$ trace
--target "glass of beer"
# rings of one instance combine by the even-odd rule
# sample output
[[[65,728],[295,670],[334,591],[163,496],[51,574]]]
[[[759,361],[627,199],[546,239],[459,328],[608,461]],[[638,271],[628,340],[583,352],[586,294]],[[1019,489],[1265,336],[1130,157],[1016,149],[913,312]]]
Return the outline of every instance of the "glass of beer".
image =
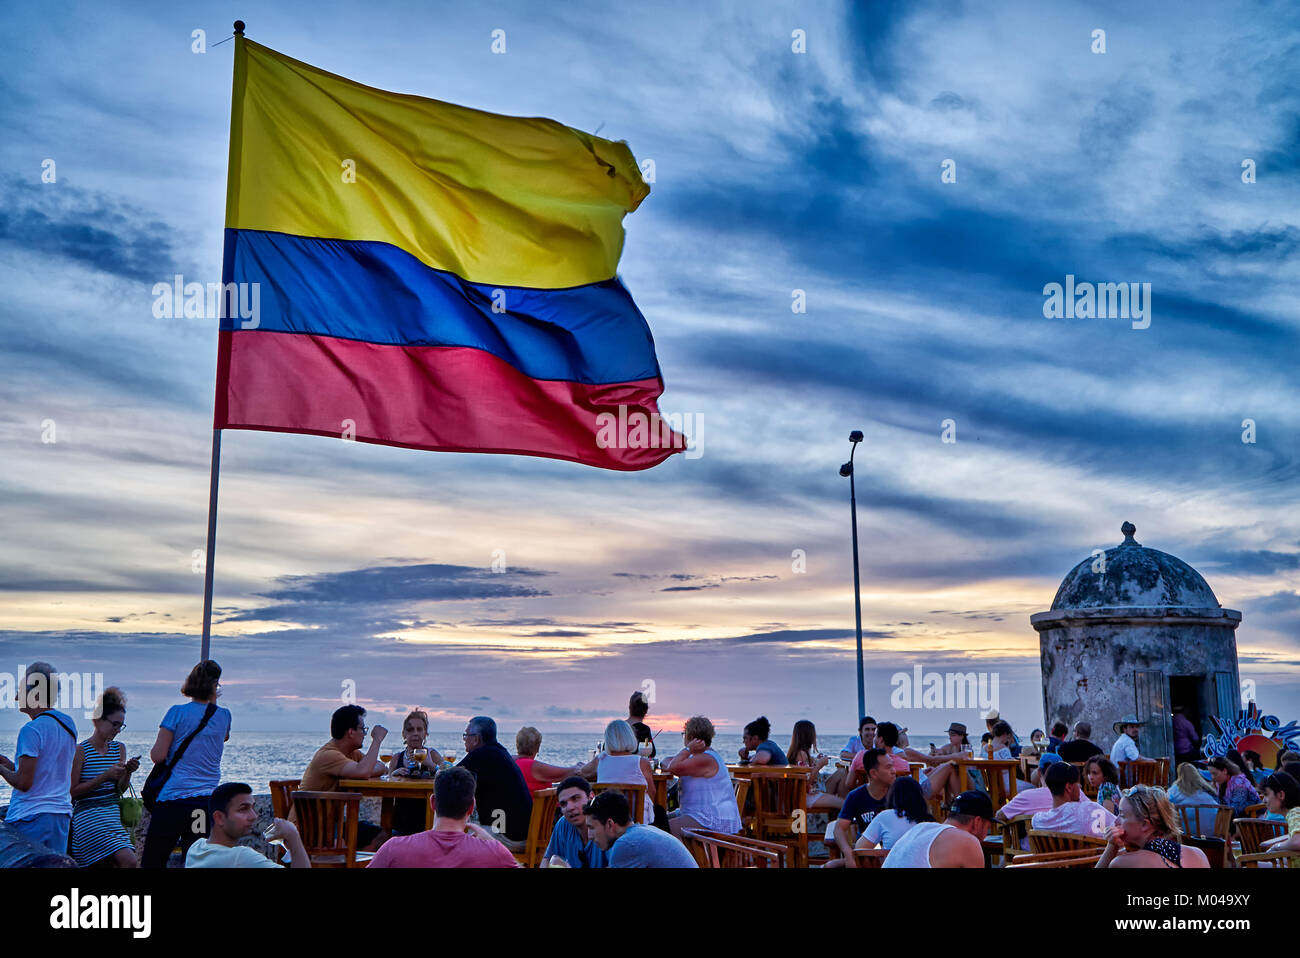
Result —
[[[385,764],[391,763],[393,758],[393,754],[389,753],[381,753],[379,757]]]
[[[411,754],[414,761],[418,764],[422,766],[427,756],[427,749],[423,747],[411,749]]]

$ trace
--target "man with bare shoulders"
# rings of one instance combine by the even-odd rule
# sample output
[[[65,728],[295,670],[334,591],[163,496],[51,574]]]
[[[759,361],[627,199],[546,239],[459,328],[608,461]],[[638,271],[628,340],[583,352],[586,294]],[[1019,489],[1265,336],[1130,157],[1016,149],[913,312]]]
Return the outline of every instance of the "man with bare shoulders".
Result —
[[[1107,846],[1096,866],[1100,868],[1209,868],[1208,859],[1200,849],[1181,844],[1178,814],[1162,788],[1139,785],[1133,787],[1120,802],[1119,812],[1111,829]]]
[[[981,791],[968,789],[954,799],[946,822],[924,822],[914,825],[893,845],[883,863],[883,868],[986,868],[986,862],[982,844],[994,820],[994,813],[989,795]]]

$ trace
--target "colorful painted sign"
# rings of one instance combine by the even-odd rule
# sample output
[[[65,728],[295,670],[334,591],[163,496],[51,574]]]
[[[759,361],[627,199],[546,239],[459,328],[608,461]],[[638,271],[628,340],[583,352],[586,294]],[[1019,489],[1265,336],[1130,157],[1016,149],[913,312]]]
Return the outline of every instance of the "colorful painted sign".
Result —
[[[1253,751],[1259,754],[1262,766],[1268,769],[1276,768],[1276,757],[1282,751],[1288,749],[1300,751],[1300,724],[1293,720],[1285,726],[1274,716],[1261,714],[1253,701],[1247,709],[1241,710],[1235,720],[1229,721],[1212,716],[1211,720],[1218,732],[1207,735],[1202,751],[1206,759],[1222,756],[1234,748],[1240,753]]]

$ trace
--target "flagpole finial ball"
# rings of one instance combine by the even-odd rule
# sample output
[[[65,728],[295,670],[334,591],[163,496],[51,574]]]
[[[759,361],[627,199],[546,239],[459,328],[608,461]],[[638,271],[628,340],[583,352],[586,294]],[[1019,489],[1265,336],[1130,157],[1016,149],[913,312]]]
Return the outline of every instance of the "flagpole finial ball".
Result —
[[[244,36],[245,25],[244,21],[240,20],[236,20],[234,23],[234,34],[238,36]]]

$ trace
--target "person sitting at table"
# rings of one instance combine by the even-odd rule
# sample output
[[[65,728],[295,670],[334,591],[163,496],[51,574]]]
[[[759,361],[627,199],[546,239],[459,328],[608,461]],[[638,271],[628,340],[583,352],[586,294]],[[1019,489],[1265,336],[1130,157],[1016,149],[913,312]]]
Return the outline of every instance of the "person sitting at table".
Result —
[[[1095,790],[1097,802],[1113,814],[1117,814],[1121,793],[1119,774],[1118,770],[1112,762],[1100,753],[1088,759],[1083,767],[1083,773],[1091,789]]]
[[[552,783],[580,773],[580,764],[564,767],[552,765],[536,759],[542,740],[542,735],[535,727],[525,726],[516,733],[516,754],[514,759],[524,777],[530,793],[550,788]]]
[[[470,719],[463,734],[466,755],[457,766],[472,772],[476,781],[475,803],[481,824],[485,815],[494,836],[507,844],[511,851],[520,851],[527,836],[532,807],[531,793],[520,769],[508,752],[498,741],[496,721],[486,716],[476,716]]]
[[[1193,822],[1193,831],[1188,833],[1196,837],[1214,837],[1213,829],[1218,807],[1217,789],[1203,778],[1197,768],[1188,761],[1177,766],[1174,784],[1168,789],[1167,796],[1174,807],[1192,807],[1196,808],[1186,817]],[[1116,795],[1116,807],[1120,796]],[[1202,813],[1201,808],[1209,809]]]
[[[840,760],[851,761],[855,755],[875,746],[877,724],[875,719],[870,716],[865,716],[860,719],[858,727],[858,735],[850,738],[840,753]]]
[[[626,720],[635,733],[638,744],[640,750],[648,745],[648,752],[643,752],[649,759],[653,760],[657,754],[652,731],[644,721],[648,712],[649,704],[646,694],[640,690],[631,694],[629,702],[629,715]]]
[[[1040,729],[1035,729],[1031,732],[1030,741],[1030,746],[1026,749],[1022,751],[1022,754],[1027,753],[1035,756],[1041,754],[1045,749],[1044,732]]]
[[[1162,788],[1138,785],[1131,788],[1121,800],[1119,813],[1111,827],[1107,845],[1095,868],[1209,868],[1209,861],[1200,849],[1182,844],[1178,815]]]
[[[898,745],[898,727],[892,722],[882,722],[877,727],[875,748],[884,751],[889,757],[894,766],[895,772],[900,775],[910,775],[910,763],[903,750]],[[850,764],[849,777],[851,788],[858,788],[866,778],[863,763],[866,753],[859,753]]]
[[[1224,757],[1220,756],[1210,760],[1209,765],[1212,780],[1217,790],[1219,804],[1233,806],[1235,816],[1241,816],[1247,806],[1260,802],[1258,792],[1243,772]]]
[[[429,798],[434,810],[433,828],[412,835],[392,838],[382,846],[366,867],[371,868],[516,868],[520,864],[492,831],[470,821],[476,806],[475,798],[479,785],[471,771],[458,766],[440,771],[435,778],[433,794]],[[475,746],[481,750],[496,742]]]
[[[768,718],[761,716],[744,727],[743,744],[738,754],[742,762],[748,762],[755,765],[788,765],[787,756],[776,743],[770,740],[771,727]]]
[[[443,761],[441,756],[435,749],[425,749],[426,753],[423,759],[415,759],[415,750],[424,748],[428,732],[428,715],[423,710],[415,709],[409,713],[403,723],[404,748],[392,756],[389,767],[390,775],[395,779],[434,774]],[[399,835],[410,835],[425,830],[427,802],[422,798],[397,798],[393,806],[393,833]]]
[[[995,726],[1002,721],[998,709],[993,709],[984,715],[987,728],[991,736],[995,737],[999,734],[995,731]],[[1021,746],[1018,738],[1013,732],[1010,740],[1006,745],[1010,752],[1010,758],[1018,758],[1021,751]]]
[[[999,821],[1005,822],[1020,816],[1049,810],[1052,806],[1052,793],[1045,783],[1020,790],[995,812],[995,818]],[[1041,780],[1054,765],[1062,763],[1059,757],[1051,753],[1045,753],[1041,758],[1039,769],[1034,773]]]
[[[958,795],[945,822],[926,822],[915,825],[895,843],[882,864],[882,868],[985,868],[986,864],[983,842],[988,835],[993,819],[992,803],[986,792],[969,790]]]
[[[686,721],[682,735],[685,745],[678,753],[663,764],[662,770],[679,778],[678,799],[680,808],[668,816],[669,828],[674,836],[680,837],[685,828],[703,829],[729,834],[738,834],[742,826],[734,789],[727,766],[720,756],[711,746],[715,733],[713,724],[705,716],[694,716]]]
[[[388,730],[378,725],[371,730],[371,744],[365,755],[360,751],[367,729],[364,720],[366,709],[356,705],[343,705],[331,715],[331,740],[317,750],[303,774],[299,788],[303,791],[338,791],[340,779],[365,779],[382,777],[388,768],[378,757]],[[374,851],[388,837],[377,823],[358,821],[358,851]],[[296,824],[296,814],[291,808],[288,820]]]
[[[652,823],[655,818],[653,799],[655,788],[652,765],[648,759],[640,755],[635,735],[628,723],[619,719],[608,723],[604,733],[604,751],[576,773],[593,780],[598,784],[618,784],[644,785],[643,823]]]
[[[1060,746],[1065,743],[1068,732],[1068,727],[1064,722],[1057,720],[1052,725],[1049,733],[1047,745],[1045,751],[1056,753]]]
[[[555,867],[586,868],[608,868],[607,856],[591,836],[585,808],[591,799],[593,791],[590,783],[580,775],[572,775],[562,780],[557,789],[557,804],[561,816],[554,825],[549,842],[543,856],[543,864]]]
[[[1115,722],[1113,727],[1118,736],[1112,746],[1109,758],[1118,768],[1121,762],[1143,760],[1144,756],[1140,753],[1137,742],[1141,726],[1145,723],[1139,721],[1133,716],[1128,716]]]
[[[1006,761],[1013,760],[1018,756],[1019,747],[1015,745],[1016,737],[1009,723],[1003,720],[998,720],[994,725],[991,733],[993,737],[991,744],[993,748],[992,759]],[[1016,790],[1033,787],[1031,783],[1017,777],[1016,784]],[[1003,784],[1010,793],[1009,772],[1003,772],[1004,779]]]
[[[1104,754],[1103,750],[1089,739],[1092,731],[1090,723],[1083,721],[1077,721],[1074,727],[1074,737],[1060,745],[1056,750],[1062,759],[1068,762],[1084,762],[1094,755],[1100,755]]]
[[[1300,853],[1300,782],[1286,772],[1273,772],[1260,785],[1261,797],[1267,802],[1269,815],[1282,816],[1286,826],[1286,834],[1265,840],[1261,844],[1261,851],[1286,851]],[[1300,859],[1290,858],[1284,863],[1291,868],[1300,868]]]
[[[1077,767],[1063,762],[1058,762],[1051,765],[1046,775],[1047,786],[1052,796],[1052,809],[1033,814],[1030,825],[1033,829],[1063,832],[1101,838],[1107,837],[1115,818],[1111,812],[1085,796],[1080,789],[1080,775]]]
[[[586,807],[585,811],[595,842],[605,852],[609,868],[699,868],[698,863],[679,838],[658,828],[632,822],[628,801],[623,793],[610,790],[597,795]]]
[[[814,723],[807,720],[798,720],[793,727],[790,745],[786,753],[792,765],[812,768],[819,772],[830,761],[826,755],[817,753],[817,736]],[[842,806],[843,798],[826,792],[821,785],[819,775],[810,775],[807,802],[808,809],[837,809]],[[815,753],[818,758],[811,758]]]
[[[855,849],[881,848],[888,850],[915,825],[933,820],[920,784],[909,776],[896,778],[885,799],[885,809],[874,816],[854,845]]]
[[[829,845],[834,842],[832,854],[838,853],[839,857],[834,857],[822,867],[858,867],[852,849],[858,835],[864,832],[874,818],[886,809],[886,799],[896,779],[895,767],[889,753],[884,749],[872,748],[863,753],[863,764],[866,771],[866,783],[851,791],[842,805],[837,819],[828,826],[825,842]]]
[[[953,721],[947,731],[949,742],[941,747],[931,746],[929,755],[912,748],[904,748],[902,754],[909,762],[921,762],[927,766],[922,771],[920,779],[925,797],[938,796],[946,805],[957,792],[960,776],[952,757],[960,757],[970,749],[966,725]]]
[[[218,785],[209,798],[210,835],[197,839],[189,848],[185,857],[185,868],[281,868],[279,864],[252,848],[239,844],[240,839],[252,834],[259,819],[249,784],[228,782]],[[290,854],[288,860],[291,868],[311,868],[311,862],[296,827],[288,820],[274,819],[277,836]]]

